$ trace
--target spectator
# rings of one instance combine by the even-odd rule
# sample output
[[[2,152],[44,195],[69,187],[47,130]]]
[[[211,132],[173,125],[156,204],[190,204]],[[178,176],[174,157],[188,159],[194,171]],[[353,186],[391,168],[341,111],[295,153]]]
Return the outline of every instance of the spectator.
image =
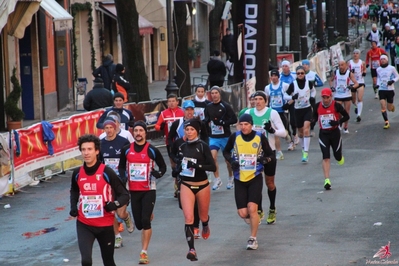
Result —
[[[234,84],[234,62],[232,58],[233,57],[231,57],[226,60],[226,68],[228,75],[228,82],[227,84],[229,85]]]
[[[213,53],[213,55],[207,65],[207,70],[209,74],[208,80],[209,82],[210,87],[216,86],[221,87],[223,87],[224,81],[226,74],[226,69],[225,64],[221,61],[220,52],[216,50]]]
[[[123,94],[124,96],[124,102],[127,102],[128,100],[128,94],[130,90],[131,92],[131,85],[128,81],[124,79],[125,67],[121,64],[117,64],[115,68],[115,73],[113,77],[113,84],[112,88],[114,92],[114,93],[119,92]]]
[[[98,77],[102,79],[104,83],[104,87],[109,90],[111,90],[111,86],[113,75],[114,77],[115,69],[115,65],[113,62],[113,56],[109,53],[104,59],[102,65],[93,71],[92,75],[96,78]]]
[[[100,78],[96,78],[94,81],[94,85],[92,90],[88,92],[84,99],[83,106],[85,110],[90,111],[98,109],[107,107],[112,106],[113,102],[112,95],[110,91],[105,88],[104,87],[103,80]]]
[[[231,33],[230,29],[228,27],[226,30],[226,34],[222,39],[222,53],[223,51],[226,55],[226,60],[235,60],[232,57],[234,53],[234,37]]]

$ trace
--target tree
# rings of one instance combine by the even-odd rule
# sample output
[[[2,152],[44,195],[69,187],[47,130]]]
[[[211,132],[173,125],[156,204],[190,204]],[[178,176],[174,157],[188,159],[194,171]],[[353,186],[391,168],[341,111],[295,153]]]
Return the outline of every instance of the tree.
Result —
[[[191,84],[189,66],[189,61],[188,54],[189,56],[188,48],[189,44],[188,37],[188,32],[186,24],[187,16],[186,2],[176,1],[174,4],[174,10],[175,14],[174,19],[174,34],[175,40],[174,42],[175,46],[176,68],[176,83],[180,90],[180,96],[182,97],[187,96],[191,94]]]
[[[138,101],[147,101],[150,99],[149,95],[147,75],[145,71],[144,60],[142,50],[142,38],[139,31],[139,22],[138,24],[139,16],[137,10],[135,1],[115,0],[115,5],[117,12],[117,16],[120,33],[122,51],[123,63],[126,69],[126,77],[133,86],[137,94]]]
[[[221,18],[226,1],[227,0],[217,0],[213,9],[210,11],[209,16],[209,40],[210,54],[212,54],[214,50],[219,50],[220,52],[220,26]]]
[[[289,1],[290,9],[290,21],[289,19],[290,27],[290,44],[289,46],[291,51],[300,51],[300,27],[298,27],[300,24],[300,15],[299,10],[300,2],[304,4],[303,2],[307,0],[291,0]]]

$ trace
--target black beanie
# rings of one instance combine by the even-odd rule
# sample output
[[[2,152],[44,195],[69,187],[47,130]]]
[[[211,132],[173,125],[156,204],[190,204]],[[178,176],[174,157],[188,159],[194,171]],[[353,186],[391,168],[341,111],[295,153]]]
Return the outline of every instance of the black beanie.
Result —
[[[142,127],[145,131],[147,134],[147,127],[146,123],[140,120],[141,121],[136,121],[133,126],[133,129],[138,126]]]
[[[253,98],[255,98],[257,96],[261,96],[265,101],[266,102],[267,102],[267,98],[266,94],[262,91],[257,91],[253,94]]]
[[[201,121],[197,119],[193,119],[195,118],[189,120],[184,123],[184,127],[190,126],[194,128],[197,132],[199,134],[201,126]]]
[[[121,64],[117,64],[115,68],[115,72],[117,73],[121,73],[124,69],[124,66]]]
[[[240,122],[247,122],[251,124],[252,126],[253,124],[253,119],[251,115],[249,114],[245,114],[244,112],[244,114],[240,116],[239,121]]]

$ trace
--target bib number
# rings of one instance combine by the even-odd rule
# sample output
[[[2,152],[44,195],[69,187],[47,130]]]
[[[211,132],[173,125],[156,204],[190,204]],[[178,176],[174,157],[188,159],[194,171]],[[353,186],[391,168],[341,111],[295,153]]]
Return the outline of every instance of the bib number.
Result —
[[[82,196],[82,211],[85,217],[86,218],[90,219],[91,218],[99,218],[104,216],[102,195],[95,195],[91,196]]]
[[[211,131],[212,135],[220,135],[224,134],[224,130],[223,126],[216,125],[212,122],[214,121],[211,121]]]
[[[120,174],[118,172],[119,158],[104,158],[105,165],[106,165],[112,169],[116,174]]]
[[[256,170],[257,158],[256,154],[240,154],[239,157],[240,167],[240,171],[254,171]]]
[[[200,118],[200,120],[204,120],[205,118],[204,112],[204,108],[199,107],[195,107],[194,110],[195,116],[196,116]]]
[[[326,115],[321,115],[320,117],[321,127],[324,129],[328,129],[332,128],[332,127],[329,122],[332,120],[336,120],[335,119],[333,114],[324,114]]]
[[[187,167],[188,161],[193,161],[191,162],[196,163],[197,161],[197,159],[192,158],[184,157],[182,161],[182,173],[181,171],[180,175],[188,177],[194,177],[195,175],[195,170],[197,169]]]
[[[129,172],[130,181],[146,181],[147,179],[147,164],[143,163],[130,163]]]

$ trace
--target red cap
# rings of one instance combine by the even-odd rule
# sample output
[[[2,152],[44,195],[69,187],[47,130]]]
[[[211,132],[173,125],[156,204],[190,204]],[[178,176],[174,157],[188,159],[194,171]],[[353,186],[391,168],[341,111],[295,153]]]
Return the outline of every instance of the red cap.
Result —
[[[330,88],[325,88],[321,90],[321,96],[332,96],[332,92]]]

